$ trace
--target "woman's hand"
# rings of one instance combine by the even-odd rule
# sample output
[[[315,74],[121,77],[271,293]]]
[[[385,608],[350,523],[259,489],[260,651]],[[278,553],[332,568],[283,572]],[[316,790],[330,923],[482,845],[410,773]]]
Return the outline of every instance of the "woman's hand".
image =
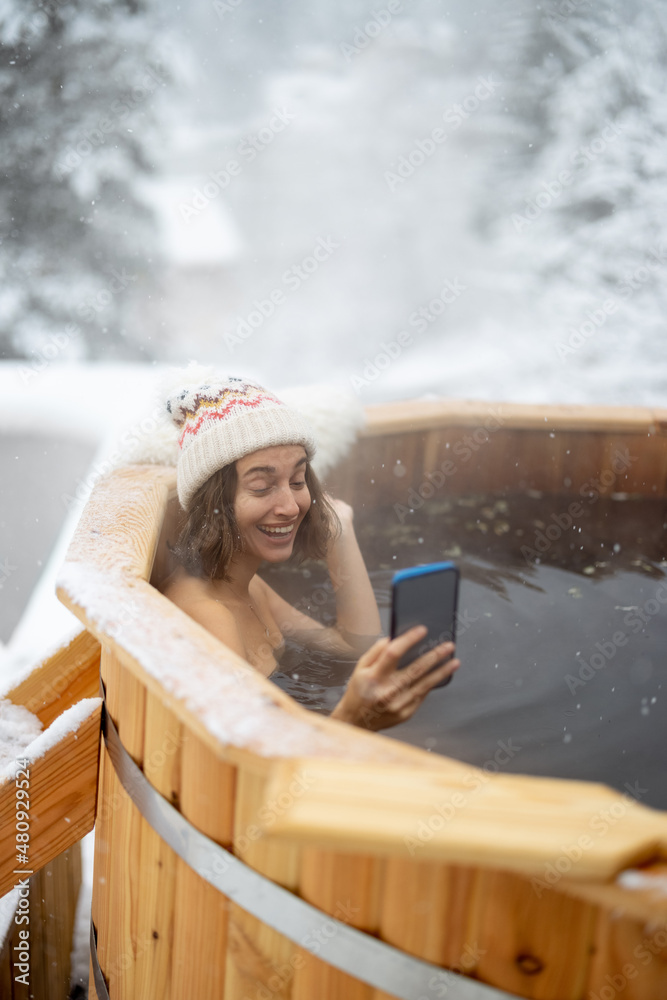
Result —
[[[398,670],[397,665],[404,653],[424,637],[427,631],[424,626],[416,626],[395,639],[381,638],[360,658],[352,674],[343,697],[332,713],[332,717],[374,731],[390,727],[408,720],[413,714],[433,687],[458,669],[461,662],[453,658],[433,670],[434,665],[454,652],[454,643],[444,643],[425,653],[403,669]]]

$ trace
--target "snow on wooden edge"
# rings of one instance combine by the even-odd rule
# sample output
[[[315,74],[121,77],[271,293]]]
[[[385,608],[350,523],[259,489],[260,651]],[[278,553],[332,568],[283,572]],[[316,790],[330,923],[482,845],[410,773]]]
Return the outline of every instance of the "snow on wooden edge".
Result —
[[[8,940],[18,905],[19,899],[19,888],[13,888],[0,899],[0,952],[4,947]]]
[[[38,717],[23,706],[15,704],[9,699],[0,697],[0,773],[19,756],[24,748],[41,735],[42,724]]]
[[[32,673],[44,667],[46,663],[56,655],[66,649],[85,629],[78,621],[74,620],[65,632],[53,638],[51,642],[45,644],[37,659],[21,665],[0,683],[0,699],[4,698],[10,692],[25,682]]]
[[[58,716],[47,729],[28,744],[19,756],[21,761],[27,761],[29,767],[42,757],[66,736],[71,733],[76,733],[81,726],[102,704],[101,698],[97,697],[81,700]],[[20,765],[18,760],[14,760],[5,767],[0,773],[0,781],[11,780],[15,778]]]
[[[61,568],[58,585],[83,612],[92,630],[104,644],[103,633],[110,637],[148,674],[152,676],[196,718],[221,745],[247,749],[266,758],[278,758],[333,754],[336,758],[406,761],[402,745],[377,734],[355,733],[345,740],[329,728],[327,720],[298,706],[294,712],[284,707],[291,699],[246,663],[226,652],[221,643],[190,619],[149,584],[121,571],[105,570],[83,562],[69,561]],[[373,735],[373,742],[363,738]]]
[[[617,884],[628,890],[637,891],[649,891],[663,896],[667,896],[667,875],[663,874],[655,874],[634,869],[627,869],[618,874],[616,880]]]

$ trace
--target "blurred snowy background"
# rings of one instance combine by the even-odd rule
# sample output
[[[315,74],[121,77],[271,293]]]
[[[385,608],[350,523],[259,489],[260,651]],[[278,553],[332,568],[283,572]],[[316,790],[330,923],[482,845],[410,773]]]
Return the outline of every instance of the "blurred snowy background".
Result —
[[[193,357],[279,385],[336,377],[355,388],[364,402],[434,393],[463,397],[664,404],[667,399],[667,350],[664,325],[667,253],[667,5],[665,0],[390,0],[192,0],[187,4],[137,0],[0,0],[2,138],[0,350],[3,359],[25,359],[36,369],[84,360],[179,362]]]

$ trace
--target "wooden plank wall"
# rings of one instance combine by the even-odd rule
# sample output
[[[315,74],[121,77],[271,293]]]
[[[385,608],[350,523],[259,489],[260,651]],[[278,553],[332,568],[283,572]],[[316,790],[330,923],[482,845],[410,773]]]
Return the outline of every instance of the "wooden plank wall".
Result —
[[[536,490],[579,495],[581,489],[604,474],[614,476],[605,490],[657,497],[667,494],[667,424],[664,412],[640,408],[578,407],[545,407],[502,404],[464,404],[456,403],[406,403],[367,408],[367,428],[345,460],[327,478],[327,485],[354,505],[385,503],[410,504],[411,490],[424,498],[480,492]]]
[[[81,881],[81,849],[78,843],[56,858],[30,879],[29,924],[14,925],[0,954],[0,997],[4,1000],[67,1000],[70,989],[70,957],[76,909]],[[20,973],[14,967],[16,954],[14,949],[20,944],[19,931],[27,927],[29,931],[30,960],[29,985],[15,982],[15,977]]]
[[[201,829],[259,871],[317,906],[322,912],[382,938],[409,953],[479,979],[514,994],[536,1000],[582,1000],[633,961],[639,967],[636,950],[665,920],[650,929],[647,918],[624,912],[620,889],[611,905],[570,893],[564,884],[537,894],[529,878],[510,872],[414,858],[375,856],[369,851],[308,848],[298,843],[277,843],[265,821],[272,802],[267,786],[270,776],[265,761],[234,764],[220,759],[108,650],[103,653],[103,669],[111,713],[117,715],[121,739],[154,786]],[[388,996],[332,968],[317,957],[317,925],[310,943],[301,948],[231,903],[187,868],[147,825],[119,785],[104,751],[97,824],[93,909],[101,964],[109,982],[112,999],[152,1000],[157,985],[164,999],[237,1000],[261,996],[292,1000],[390,1000]],[[633,1000],[657,1000],[665,983],[665,949],[625,994]]]

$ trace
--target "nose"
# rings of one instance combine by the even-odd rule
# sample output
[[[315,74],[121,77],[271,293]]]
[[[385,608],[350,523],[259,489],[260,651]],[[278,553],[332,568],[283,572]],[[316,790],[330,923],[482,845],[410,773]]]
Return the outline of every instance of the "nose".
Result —
[[[289,485],[287,485],[276,492],[274,510],[277,515],[288,518],[296,516],[300,509],[293,492]]]

